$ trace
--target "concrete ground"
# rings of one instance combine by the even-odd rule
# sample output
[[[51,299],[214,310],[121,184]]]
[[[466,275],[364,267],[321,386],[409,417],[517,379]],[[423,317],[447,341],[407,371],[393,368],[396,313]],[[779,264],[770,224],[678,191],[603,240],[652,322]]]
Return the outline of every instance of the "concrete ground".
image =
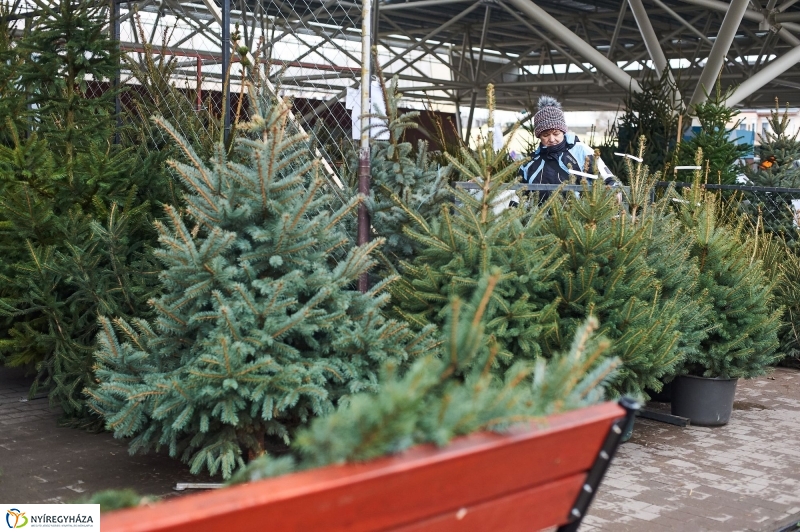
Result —
[[[179,493],[171,489],[179,482],[208,482],[189,473],[187,466],[164,455],[130,456],[127,451],[127,444],[107,433],[96,434],[77,429],[57,426],[58,411],[50,408],[46,397],[27,400],[30,380],[24,378],[19,370],[0,367],[0,504],[19,503],[70,503],[94,492],[109,489],[133,488],[142,495],[168,496]]]
[[[679,427],[638,417],[631,441],[622,445],[581,528],[581,532],[608,531],[618,532],[633,531],[776,531],[800,521],[800,371],[779,367],[772,375],[747,381],[739,381],[733,415],[729,424],[721,427]]]
[[[800,370],[777,369],[771,376],[740,382],[731,423],[715,428],[675,426],[638,418],[632,439],[621,446],[580,532],[673,531],[744,531],[775,532],[800,520]],[[96,434],[57,426],[58,412],[49,408],[47,398],[20,401],[27,396],[28,382],[18,371],[0,367],[0,503],[70,503],[90,493],[111,488],[132,488],[144,495],[170,496],[182,493],[172,489],[179,482],[209,482],[189,474],[188,467],[164,455],[129,456],[125,441],[116,440],[109,434]]]

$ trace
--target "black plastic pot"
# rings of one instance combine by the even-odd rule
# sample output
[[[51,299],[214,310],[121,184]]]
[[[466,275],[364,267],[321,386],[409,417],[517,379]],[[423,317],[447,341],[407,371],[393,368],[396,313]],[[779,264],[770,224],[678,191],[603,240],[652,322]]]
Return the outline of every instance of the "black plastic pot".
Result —
[[[692,425],[716,426],[728,424],[732,412],[735,394],[737,379],[710,378],[690,376],[679,376],[673,382],[671,410],[673,415],[689,418]]]

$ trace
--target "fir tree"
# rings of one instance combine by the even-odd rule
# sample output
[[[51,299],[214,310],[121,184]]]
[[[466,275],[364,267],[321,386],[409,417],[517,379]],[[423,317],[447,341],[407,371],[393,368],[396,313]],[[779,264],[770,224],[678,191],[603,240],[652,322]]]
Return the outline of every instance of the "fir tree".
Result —
[[[439,211],[442,204],[452,201],[447,185],[450,167],[436,168],[430,159],[427,143],[420,140],[415,153],[411,143],[402,141],[405,129],[418,127],[414,121],[420,114],[416,111],[400,114],[398,108],[402,96],[397,89],[398,79],[393,78],[388,88],[384,85],[389,139],[385,141],[374,141],[371,147],[371,183],[369,207],[372,225],[377,236],[386,238],[381,250],[392,263],[414,257],[420,246],[403,231],[410,225],[409,215],[397,202],[411,206],[416,214],[424,219],[429,219]]]
[[[706,168],[708,179],[715,183],[734,184],[740,169],[738,161],[748,150],[746,145],[738,143],[730,138],[738,128],[738,122],[729,128],[728,124],[734,121],[739,111],[726,105],[726,101],[730,94],[730,90],[723,92],[717,82],[715,93],[704,102],[695,106],[693,110],[700,124],[700,130],[695,135],[681,143],[676,154],[677,160],[677,165],[695,165],[695,156],[700,149],[704,155],[702,163]]]
[[[756,186],[790,188],[800,188],[800,168],[794,163],[800,159],[800,141],[797,137],[799,132],[789,135],[790,120],[788,114],[788,102],[785,110],[781,113],[776,98],[776,108],[770,112],[768,122],[769,128],[763,133],[759,134],[759,144],[755,148],[755,153],[761,162],[756,168],[745,168],[745,173],[752,184]]]
[[[163,294],[151,302],[157,317],[153,322],[103,318],[97,360],[100,388],[90,391],[91,403],[117,437],[132,437],[131,453],[166,446],[171,455],[190,463],[193,473],[204,469],[227,477],[247,459],[263,454],[269,435],[288,442],[294,429],[314,416],[329,414],[337,403],[358,391],[376,391],[379,366],[388,361],[398,364],[432,348],[426,331],[415,337],[400,323],[381,318],[387,280],[363,295],[352,288],[356,279],[373,265],[369,254],[382,242],[347,250],[348,239],[340,227],[362,198],[358,197],[334,213],[329,207],[332,198],[323,193],[324,181],[308,148],[307,137],[291,131],[286,103],[262,101],[249,127],[251,138],[236,141],[242,163],[229,161],[221,145],[209,166],[202,162],[192,148],[167,124],[160,122],[192,163],[170,163],[186,188],[186,213],[167,207],[168,224],[158,224],[162,246],[156,253],[166,268],[161,274]]]
[[[87,94],[89,81],[113,80],[119,68],[119,49],[108,36],[105,25],[108,19],[108,6],[84,0],[59,0],[53,3],[35,0],[36,6],[41,12],[29,30],[16,44],[19,53],[25,58],[19,69],[21,83],[25,87],[28,104],[34,108],[37,117],[48,117],[37,122],[37,131],[46,138],[53,148],[63,154],[65,182],[76,196],[87,197],[86,187],[94,187],[102,185],[75,174],[90,168],[79,163],[79,157],[93,157],[97,148],[95,144],[97,138],[111,139],[116,121],[111,112],[117,91],[108,90],[99,94]],[[90,129],[95,134],[85,135]]]
[[[776,98],[776,109],[771,111],[768,121],[769,127],[765,133],[759,135],[760,144],[755,147],[755,152],[761,161],[755,168],[745,168],[745,175],[754,186],[787,188],[800,188],[800,167],[797,162],[800,158],[800,142],[797,131],[793,136],[789,134],[790,121],[788,115],[788,108],[781,113]],[[743,204],[744,209],[754,218],[760,216],[767,231],[786,241],[790,248],[795,249],[798,243],[796,226],[798,219],[797,212],[791,197],[787,194],[776,193],[765,195],[761,194],[749,195],[749,201]]]
[[[699,275],[698,290],[706,294],[710,305],[708,334],[695,354],[688,356],[682,368],[683,373],[705,377],[748,378],[764,374],[782,355],[776,352],[779,346],[777,335],[783,309],[771,308],[774,284],[779,279],[767,280],[761,261],[757,260],[755,251],[743,235],[743,220],[732,227],[720,223],[718,198],[700,187],[702,172],[696,171],[693,188],[685,190],[683,199],[680,203],[680,219],[685,229],[692,237],[691,256],[698,261]]]
[[[404,229],[407,236],[417,242],[418,249],[415,258],[400,263],[401,281],[391,286],[394,312],[417,328],[432,323],[442,326],[448,302],[452,297],[467,298],[476,288],[478,281],[497,266],[503,273],[486,309],[487,333],[498,345],[498,362],[506,366],[516,357],[532,359],[541,354],[538,340],[544,328],[554,326],[556,304],[552,299],[552,277],[562,259],[552,236],[535,234],[544,214],[544,209],[530,216],[524,209],[497,209],[499,201],[509,202],[505,194],[515,183],[520,162],[510,165],[501,162],[508,156],[506,147],[496,153],[492,148],[491,127],[489,141],[480,145],[474,153],[462,147],[460,159],[445,154],[457,175],[480,186],[477,196],[462,188],[449,189],[456,203],[440,205],[437,215],[426,219],[412,205],[408,205],[395,195],[393,199],[414,224]]]
[[[782,237],[765,231],[762,222],[758,219],[755,230],[748,236],[747,248],[753,247],[753,257],[762,262],[767,278],[773,280],[774,288],[774,297],[771,301],[770,310],[783,310],[782,325],[778,331],[778,339],[780,343],[780,351],[785,354],[785,364],[796,367],[800,362],[800,258]]]
[[[11,129],[6,120],[15,121],[15,125],[19,126],[24,115],[25,103],[23,93],[20,89],[18,70],[21,62],[21,58],[14,44],[14,34],[16,30],[16,21],[10,5],[3,3],[0,7],[0,64],[4,65],[0,70],[0,117],[3,117],[4,123],[0,124],[0,144],[9,146],[11,139],[7,129]]]
[[[676,96],[678,88],[665,71],[661,76],[657,77],[649,73],[640,81],[641,91],[630,91],[626,98],[624,113],[615,126],[619,151],[630,154],[637,153],[640,139],[643,135],[647,140],[646,150],[642,153],[646,167],[661,171],[670,160],[676,145],[679,117],[684,111],[677,102]],[[613,162],[613,157],[604,157],[605,162]]]
[[[499,271],[490,276],[481,279],[468,305],[456,298],[448,306],[446,322],[439,349],[418,360],[405,373],[394,367],[387,367],[382,375],[379,395],[358,394],[347,404],[325,418],[318,419],[299,433],[289,456],[277,457],[267,455],[255,461],[235,476],[233,482],[244,482],[328,464],[366,460],[400,451],[414,444],[430,442],[440,446],[447,444],[453,437],[483,430],[501,431],[512,425],[543,416],[592,404],[602,399],[604,385],[617,362],[609,358],[598,364],[609,345],[607,340],[590,338],[597,325],[596,320],[589,320],[577,333],[569,351],[549,361],[539,358],[534,365],[520,363],[509,368],[501,378],[489,371],[497,352],[495,343],[484,334],[485,313],[494,287],[501,277]]]
[[[704,337],[705,320],[702,303],[692,299],[696,294],[697,267],[688,257],[686,238],[681,235],[681,228],[665,202],[650,204],[649,193],[659,175],[651,176],[646,166],[628,164],[630,191],[621,197],[616,190],[597,185],[586,187],[580,197],[569,195],[566,201],[553,203],[541,231],[555,237],[565,260],[556,273],[558,328],[542,338],[545,354],[565,349],[565,342],[589,316],[596,316],[601,322],[600,332],[614,342],[610,353],[622,361],[618,374],[610,385],[613,394],[643,395],[646,388],[658,391],[662,387],[661,379],[672,376],[686,356],[693,353],[700,338]],[[646,150],[642,141],[639,150],[640,155]]]
[[[86,417],[82,389],[94,382],[91,352],[100,312],[130,317],[148,313],[145,303],[157,285],[149,249],[156,237],[150,224],[156,203],[147,200],[166,197],[158,173],[138,159],[132,149],[111,143],[117,128],[113,112],[114,90],[89,95],[89,84],[109,82],[118,70],[118,46],[107,36],[107,7],[83,0],[64,0],[54,3],[38,2],[36,15],[29,19],[24,32],[14,43],[13,50],[18,60],[11,85],[19,90],[25,112],[19,117],[0,116],[6,126],[7,141],[0,151],[0,279],[0,312],[8,332],[0,341],[0,351],[6,364],[25,366],[37,372],[32,394],[40,386],[51,388],[51,400],[60,404],[66,417]]]

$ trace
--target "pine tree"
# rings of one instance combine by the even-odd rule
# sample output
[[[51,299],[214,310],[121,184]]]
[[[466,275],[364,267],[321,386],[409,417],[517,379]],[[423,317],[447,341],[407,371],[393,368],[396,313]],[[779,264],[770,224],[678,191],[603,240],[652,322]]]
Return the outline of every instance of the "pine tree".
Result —
[[[800,187],[800,169],[796,161],[800,160],[800,142],[797,131],[793,136],[789,134],[790,121],[788,115],[788,108],[781,113],[776,98],[776,109],[771,111],[768,121],[769,129],[760,136],[760,144],[755,147],[755,152],[761,160],[755,168],[745,168],[745,174],[752,185],[765,187],[794,188]],[[797,214],[790,195],[782,193],[748,195],[748,202],[743,203],[744,210],[753,218],[761,217],[765,230],[786,241],[792,250],[798,247],[797,228]]]
[[[150,250],[156,239],[151,225],[154,209],[166,195],[162,174],[140,160],[129,146],[112,144],[117,124],[113,114],[116,89],[90,94],[89,86],[111,81],[118,70],[118,45],[107,36],[108,8],[85,0],[62,0],[56,3],[38,2],[36,15],[28,20],[23,34],[10,46],[17,60],[9,86],[18,90],[23,106],[0,106],[2,112],[13,113],[22,109],[21,116],[0,116],[7,137],[0,151],[0,288],[0,311],[7,333],[0,337],[0,352],[6,364],[26,366],[37,374],[32,394],[40,385],[50,389],[50,400],[60,404],[66,417],[88,417],[81,389],[93,383],[92,354],[99,313],[129,316],[147,315],[146,302],[157,285]]]
[[[371,187],[368,205],[372,224],[376,235],[386,239],[381,251],[393,263],[415,257],[419,247],[415,241],[403,232],[405,228],[411,225],[409,215],[397,202],[413,207],[415,213],[424,219],[429,219],[439,211],[443,204],[452,201],[447,186],[450,167],[436,168],[431,161],[426,141],[419,141],[415,152],[411,143],[402,141],[406,129],[418,127],[414,121],[420,114],[416,111],[400,114],[398,107],[402,96],[397,89],[398,80],[395,76],[388,87],[384,87],[389,139],[385,141],[374,141],[371,146]]]
[[[10,127],[5,120],[12,120],[18,127],[24,114],[25,102],[23,94],[19,89],[19,77],[18,70],[21,62],[21,58],[13,42],[16,29],[16,21],[10,6],[4,3],[0,7],[0,63],[3,67],[0,71],[0,117],[3,117],[4,121],[0,126],[0,145],[9,145],[11,141],[8,131]]]
[[[728,124],[734,121],[739,111],[726,105],[726,100],[730,96],[731,90],[723,92],[718,81],[715,92],[706,101],[695,106],[693,110],[700,124],[700,130],[695,135],[681,143],[676,154],[677,165],[695,165],[695,156],[699,149],[705,155],[702,163],[708,174],[708,179],[712,182],[724,184],[734,184],[740,169],[738,161],[748,150],[747,145],[739,144],[730,138],[738,128],[738,122],[728,129]]]
[[[355,280],[373,265],[370,255],[381,241],[350,250],[341,224],[363,198],[358,197],[334,212],[329,206],[333,198],[323,193],[324,182],[304,136],[287,123],[290,110],[285,103],[257,100],[260,106],[248,127],[251,138],[236,141],[241,163],[230,161],[220,146],[209,166],[202,162],[192,148],[167,123],[160,122],[192,164],[170,163],[186,188],[186,212],[167,206],[168,224],[158,224],[161,246],[157,253],[165,268],[161,275],[163,294],[151,301],[157,317],[153,322],[103,318],[97,354],[99,388],[88,391],[93,406],[117,437],[132,437],[131,453],[166,446],[171,455],[190,463],[194,473],[204,470],[227,477],[246,460],[262,454],[268,437],[290,442],[293,431],[313,417],[330,413],[335,405],[358,391],[377,391],[378,370],[383,363],[399,364],[432,349],[428,328],[415,337],[403,324],[382,318],[381,307],[387,302],[386,281],[364,294],[354,291]]]
[[[776,352],[779,346],[777,335],[783,309],[771,308],[775,280],[767,279],[761,261],[756,259],[756,253],[744,235],[744,222],[740,219],[735,227],[727,226],[720,222],[718,198],[701,187],[702,172],[696,171],[693,188],[685,190],[683,199],[680,203],[680,219],[684,228],[692,237],[691,256],[698,261],[699,275],[698,290],[706,295],[710,304],[708,336],[700,343],[698,352],[687,357],[681,372],[705,377],[748,378],[764,374],[782,355]]]
[[[615,126],[619,152],[633,154],[638,151],[639,140],[643,135],[647,140],[646,150],[642,153],[646,167],[661,171],[670,160],[676,145],[679,117],[684,111],[677,102],[676,96],[678,88],[665,71],[661,76],[657,77],[650,72],[640,82],[642,90],[639,92],[631,90],[626,98],[624,113]],[[603,160],[610,163],[615,160],[606,153]]]
[[[79,163],[79,157],[93,157],[97,138],[112,139],[115,119],[111,112],[116,91],[109,90],[99,94],[87,94],[89,81],[113,80],[118,70],[119,56],[118,48],[108,36],[104,24],[108,19],[108,6],[84,0],[59,0],[54,3],[35,0],[36,6],[41,12],[27,33],[17,42],[17,49],[25,59],[20,66],[19,72],[21,83],[25,87],[29,105],[35,108],[36,116],[48,117],[37,124],[37,130],[54,148],[63,154],[65,182],[78,197],[91,197],[86,188],[101,186],[79,175],[88,167]]]
[[[601,324],[600,332],[613,342],[609,353],[619,358],[622,363],[617,375],[610,385],[611,394],[643,395],[646,388],[658,391],[662,385],[661,379],[671,377],[686,356],[693,353],[699,339],[703,337],[705,321],[702,303],[694,299],[698,268],[688,257],[686,238],[682,237],[680,227],[665,201],[651,205],[649,193],[659,175],[651,176],[645,164],[627,165],[631,190],[622,197],[616,190],[597,185],[586,187],[579,197],[570,194],[565,202],[554,202],[540,231],[555,237],[565,260],[556,272],[558,327],[542,338],[544,353],[548,355],[565,348],[565,343],[589,316],[596,316]],[[638,153],[644,154],[646,148],[641,141]]]
[[[417,328],[431,324],[442,325],[449,300],[453,297],[465,299],[476,289],[478,281],[496,266],[503,272],[486,311],[487,333],[498,345],[498,363],[508,365],[517,357],[533,359],[541,354],[538,340],[544,328],[554,326],[556,302],[552,301],[552,278],[562,259],[552,236],[535,234],[536,227],[540,224],[545,211],[541,210],[532,215],[523,209],[501,209],[508,201],[505,193],[515,184],[520,163],[508,165],[501,161],[507,158],[507,148],[494,152],[490,127],[489,141],[480,145],[474,153],[462,146],[460,159],[446,153],[448,160],[462,180],[473,182],[480,187],[477,196],[462,188],[448,188],[456,203],[440,205],[437,215],[426,218],[413,207],[395,195],[393,199],[407,214],[413,225],[405,229],[405,234],[418,244],[415,258],[400,263],[401,281],[390,287],[393,297],[393,308],[397,315]]]
[[[778,100],[776,98],[776,108],[770,112],[768,122],[769,128],[763,133],[759,134],[760,143],[755,148],[756,154],[760,160],[760,164],[755,168],[745,168],[745,174],[754,186],[793,188],[800,188],[800,168],[794,162],[800,160],[800,140],[798,140],[798,131],[793,135],[789,135],[790,120],[788,114],[788,102],[785,111],[780,112]]]
[[[404,372],[395,367],[386,367],[382,375],[379,394],[358,394],[347,404],[326,417],[318,419],[299,433],[289,456],[277,457],[267,455],[255,461],[236,475],[232,482],[244,482],[329,464],[365,460],[401,451],[414,444],[431,442],[442,447],[456,436],[483,430],[501,431],[510,426],[542,416],[582,407],[602,400],[604,386],[618,361],[603,356],[609,345],[607,339],[590,337],[597,327],[597,320],[589,320],[577,333],[569,351],[549,361],[539,358],[535,364],[516,363],[499,378],[489,370],[497,353],[496,344],[485,335],[485,311],[502,274],[496,271],[491,276],[482,278],[468,305],[456,297],[447,307],[446,327],[442,334],[440,349],[420,359]]]
[[[774,287],[774,298],[770,302],[770,310],[783,310],[781,327],[778,331],[779,349],[787,357],[781,362],[796,368],[800,362],[800,259],[791,247],[779,236],[765,231],[759,219],[756,224],[756,228],[748,237],[747,247],[753,249],[753,257],[761,261],[767,278],[773,281]]]

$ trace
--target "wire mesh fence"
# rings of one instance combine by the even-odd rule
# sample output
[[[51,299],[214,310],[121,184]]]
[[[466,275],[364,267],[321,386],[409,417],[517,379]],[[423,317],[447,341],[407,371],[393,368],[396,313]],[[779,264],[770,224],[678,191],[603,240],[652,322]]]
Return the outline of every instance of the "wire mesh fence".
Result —
[[[797,242],[800,225],[800,189],[736,185],[704,184],[706,190],[713,191],[736,208],[740,215],[747,216],[751,223],[762,227],[765,231],[781,237],[789,243]],[[679,190],[692,187],[692,183],[680,182],[657,182],[657,189],[663,191],[672,186]]]
[[[124,111],[136,114],[155,112],[163,115],[182,135],[200,144],[204,136],[216,140],[222,136],[226,117],[234,123],[247,119],[250,110],[245,96],[247,83],[257,78],[277,96],[290,98],[295,122],[299,128],[309,134],[330,178],[340,185],[351,177],[360,131],[361,104],[360,89],[362,58],[361,3],[320,0],[253,0],[178,2],[163,0],[144,0],[137,2],[120,2],[111,19],[125,57],[119,81],[132,89],[121,105]],[[410,68],[430,74],[434,64],[445,59],[421,50],[404,53],[385,44],[374,48],[378,63],[386,65],[386,76]],[[372,82],[372,112],[381,107],[383,96],[379,84]],[[152,132],[154,145],[163,141],[156,132]],[[419,103],[406,100],[406,105],[420,107]]]
[[[745,217],[750,224],[782,238],[789,244],[797,242],[800,236],[800,189],[733,185],[703,184],[704,188],[719,195],[731,209],[729,212]],[[565,194],[580,194],[584,189],[584,185],[574,184],[519,184],[511,186],[507,194],[497,200],[496,209],[502,209],[508,206],[514,196],[532,201],[545,198],[557,190]],[[661,197],[671,188],[679,190],[693,187],[692,183],[659,181],[651,193],[652,200]],[[457,187],[475,192],[482,188],[477,184],[470,182],[456,182]],[[625,185],[615,188],[624,195],[619,199],[624,202],[624,196],[630,190]]]

